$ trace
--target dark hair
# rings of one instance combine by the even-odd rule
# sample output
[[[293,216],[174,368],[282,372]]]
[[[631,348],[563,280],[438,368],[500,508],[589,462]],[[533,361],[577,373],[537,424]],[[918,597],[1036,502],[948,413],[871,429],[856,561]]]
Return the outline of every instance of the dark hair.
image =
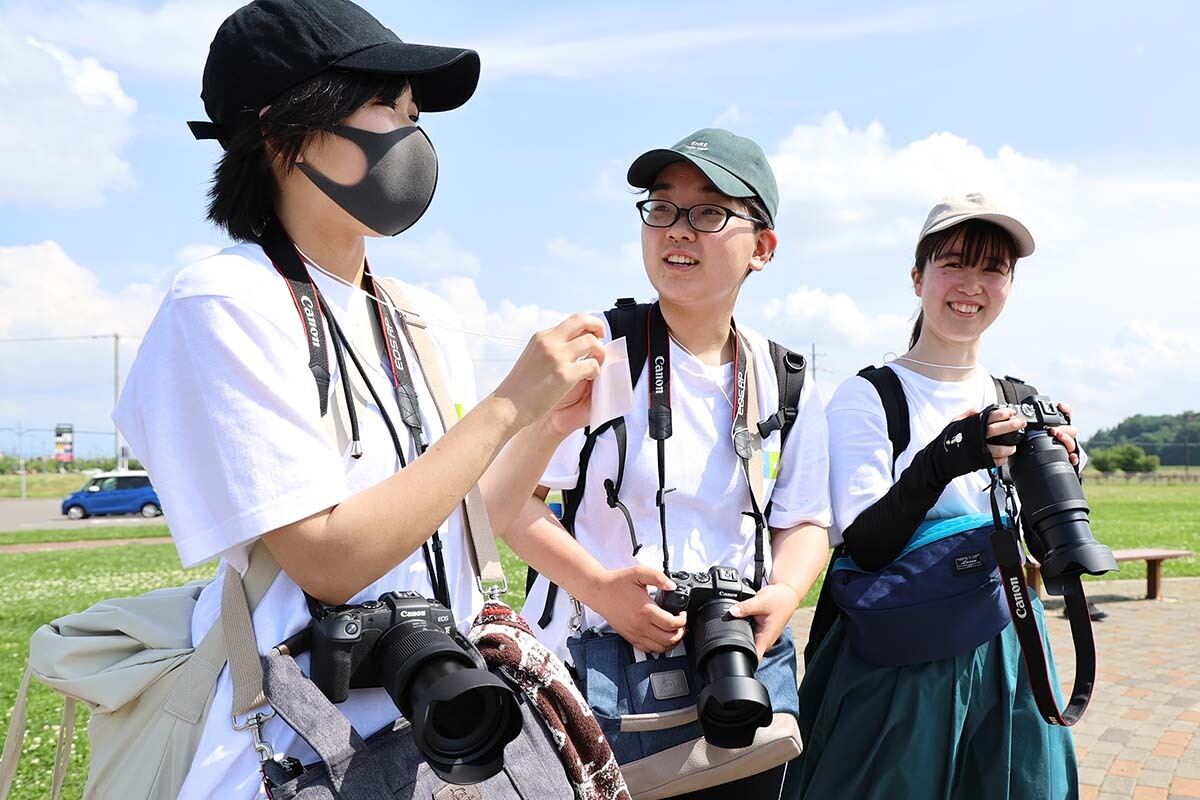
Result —
[[[409,84],[407,77],[329,69],[278,96],[260,117],[256,108],[241,114],[232,136],[222,142],[226,150],[215,167],[209,194],[208,219],[225,230],[235,240],[255,240],[275,213],[278,187],[271,165],[272,154],[279,159],[285,171],[291,171],[304,147],[313,137],[338,125],[357,109],[373,100],[393,105]]]
[[[930,261],[938,259],[953,246],[961,246],[963,264],[974,265],[989,259],[998,258],[1009,262],[1010,276],[1014,274],[1017,260],[1015,243],[1011,235],[1002,227],[982,219],[970,219],[951,227],[928,235],[919,241],[915,251],[914,266],[918,273],[923,275],[926,266]],[[923,310],[915,322],[910,339],[909,348],[915,347],[922,329]]]
[[[756,195],[748,197],[738,198],[745,204],[748,214],[763,222],[753,222],[753,228],[756,233],[768,228],[773,228],[773,225],[768,221],[771,219],[762,200]]]

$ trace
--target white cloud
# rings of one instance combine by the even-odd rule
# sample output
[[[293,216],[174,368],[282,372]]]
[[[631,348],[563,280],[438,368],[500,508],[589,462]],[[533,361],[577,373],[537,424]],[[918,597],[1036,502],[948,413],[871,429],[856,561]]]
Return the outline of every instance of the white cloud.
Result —
[[[0,248],[0,339],[69,338],[65,340],[0,342],[0,385],[6,386],[0,417],[8,421],[20,420],[29,428],[52,428],[55,422],[74,422],[78,430],[111,430],[109,415],[112,405],[114,333],[120,334],[120,363],[122,375],[132,362],[139,338],[148,326],[164,295],[165,286],[148,283],[131,283],[116,291],[106,288],[95,273],[73,259],[55,242]],[[80,453],[111,452],[111,437],[80,438]],[[40,454],[52,449],[52,436],[30,437],[26,442],[30,454]]]
[[[543,308],[535,304],[518,305],[507,299],[502,300],[493,307],[483,298],[475,281],[468,277],[446,278],[429,285],[430,289],[447,300],[460,317],[475,366],[478,392],[481,397],[491,391],[507,373],[523,349],[530,336],[537,331],[557,325],[567,317],[568,313]]]
[[[80,0],[50,4],[25,0],[8,5],[3,15],[15,29],[35,31],[57,44],[92,55],[109,64],[149,72],[156,75],[196,77],[201,74],[212,38],[223,19],[243,4],[237,0],[216,2],[209,0],[170,0],[156,7],[139,6],[129,2],[113,2],[109,0]]]
[[[0,108],[6,109],[0,119],[0,203],[78,207],[99,204],[107,191],[128,186],[132,173],[121,153],[129,139],[136,103],[123,91],[118,75],[92,58],[77,58],[62,47],[20,35],[0,22]]]
[[[447,233],[439,230],[421,238],[410,235],[387,238],[376,238],[368,241],[368,257],[381,264],[386,262],[387,270],[407,274],[440,275],[462,275],[473,276],[479,274],[480,262],[477,256],[458,247]]]
[[[48,241],[38,244],[0,248],[0,336],[71,336],[118,333],[137,337],[146,329],[162,298],[166,288],[146,283],[132,283],[115,292],[106,289],[93,271],[73,260],[56,241]]]
[[[879,121],[854,128],[835,112],[815,124],[795,126],[770,157],[780,183],[784,254],[800,253],[808,285],[836,285],[836,295],[804,286],[784,299],[764,302],[771,323],[796,334],[807,326],[809,335],[830,353],[842,376],[907,344],[905,317],[866,314],[858,309],[885,309],[907,315],[915,306],[907,275],[916,238],[929,207],[943,194],[982,191],[994,196],[1030,227],[1037,241],[1037,253],[1019,266],[1006,312],[985,338],[985,362],[998,371],[1019,374],[1075,405],[1084,432],[1147,409],[1170,411],[1195,406],[1200,318],[1192,309],[1200,287],[1193,232],[1200,215],[1200,173],[1149,174],[1108,172],[1030,155],[1008,145],[991,153],[953,132],[938,132],[907,143],[893,143]],[[886,344],[879,343],[878,331],[887,331]]]
[[[893,314],[868,315],[859,309],[852,298],[844,293],[830,294],[820,289],[804,286],[784,297],[769,300],[763,312],[767,321],[783,324],[801,340],[808,339],[826,341],[840,341],[859,346],[875,343],[882,346],[897,340],[909,323],[907,317]]]
[[[749,118],[748,114],[740,110],[738,106],[735,104],[730,106],[722,112],[714,119],[712,124],[714,127],[727,128],[734,128],[747,122]]]
[[[477,47],[486,64],[483,80],[495,80],[518,76],[536,76],[573,79],[595,77],[599,75],[645,71],[649,66],[666,63],[676,67],[682,57],[707,58],[712,49],[740,45],[757,47],[776,42],[840,41],[882,35],[895,35],[953,27],[963,21],[964,12],[951,9],[908,9],[872,15],[862,14],[837,20],[768,25],[724,25],[709,27],[679,27],[677,18],[651,14],[617,20],[611,12],[585,19],[570,20],[570,28],[542,25],[527,33],[508,33]],[[578,30],[595,31],[589,36],[573,35]]]

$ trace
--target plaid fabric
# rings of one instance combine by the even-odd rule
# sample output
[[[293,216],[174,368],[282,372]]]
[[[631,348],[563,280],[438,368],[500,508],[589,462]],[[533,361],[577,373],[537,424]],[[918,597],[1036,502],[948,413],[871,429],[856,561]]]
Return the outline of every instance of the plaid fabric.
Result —
[[[490,668],[501,672],[521,689],[542,718],[551,733],[554,745],[578,800],[632,800],[612,751],[589,707],[563,662],[536,639],[525,621],[504,603],[488,601],[467,635],[483,655]]]

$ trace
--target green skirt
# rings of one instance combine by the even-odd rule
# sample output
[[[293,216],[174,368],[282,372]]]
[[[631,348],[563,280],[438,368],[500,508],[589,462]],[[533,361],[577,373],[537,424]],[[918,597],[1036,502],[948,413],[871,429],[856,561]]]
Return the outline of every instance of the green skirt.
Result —
[[[930,800],[1010,798],[1017,800],[1073,800],[1079,796],[1077,762],[1070,729],[1046,724],[1037,711],[1013,625],[966,655],[905,667],[880,667],[862,660],[851,648],[841,619],[837,620],[814,656],[800,687],[800,728],[806,750],[790,768],[782,798],[813,800],[832,798]],[[1033,600],[1039,623],[1045,632],[1042,604]],[[1051,671],[1057,691],[1057,675],[1051,658]]]

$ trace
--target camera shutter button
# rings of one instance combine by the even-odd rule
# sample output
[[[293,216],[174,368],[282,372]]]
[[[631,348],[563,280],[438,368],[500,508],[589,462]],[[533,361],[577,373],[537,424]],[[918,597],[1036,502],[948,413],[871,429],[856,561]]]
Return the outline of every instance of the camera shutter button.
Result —
[[[359,631],[359,625],[355,622],[351,621],[344,624],[344,632],[348,635],[357,635]]]

